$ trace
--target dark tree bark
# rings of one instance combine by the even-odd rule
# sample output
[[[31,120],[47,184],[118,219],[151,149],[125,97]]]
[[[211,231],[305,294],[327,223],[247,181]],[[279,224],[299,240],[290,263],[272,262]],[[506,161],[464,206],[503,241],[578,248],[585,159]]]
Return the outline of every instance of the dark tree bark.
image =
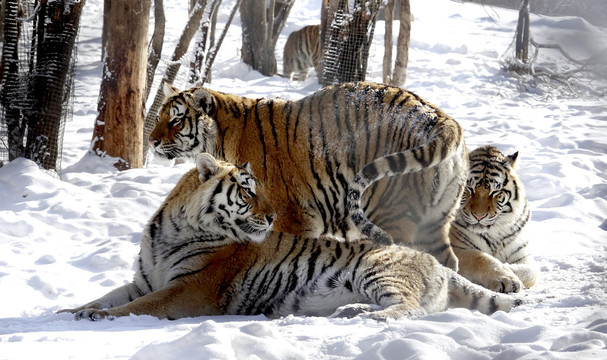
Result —
[[[530,36],[529,21],[529,0],[523,0],[519,13],[516,35],[515,50],[516,57],[524,63],[527,63],[529,56],[529,42]]]
[[[143,125],[145,106],[147,59],[147,41],[149,20],[150,0],[132,1],[105,0],[104,29],[106,36],[106,51],[104,61],[104,68],[98,106],[99,113],[94,129],[92,143],[92,150],[99,155],[107,155],[121,159],[114,165],[120,170],[143,167],[142,145],[143,141]]]
[[[242,28],[242,43],[241,56],[243,61],[254,69],[266,76],[270,76],[276,74],[277,70],[276,61],[274,54],[277,41],[280,34],[285,25],[289,12],[294,4],[294,0],[243,0],[240,9]]]
[[[60,138],[62,134],[64,124],[62,118],[64,114],[63,109],[71,84],[67,81],[72,59],[73,48],[78,32],[80,16],[84,5],[84,1],[77,2],[67,1],[40,2],[40,7],[36,15],[35,44],[37,48],[35,60],[31,59],[33,66],[28,87],[25,117],[28,125],[26,151],[25,156],[47,169],[59,170],[59,163],[61,155],[61,150]]]
[[[19,93],[19,88],[20,84],[19,77],[18,43],[21,30],[21,25],[17,18],[24,16],[20,10],[18,0],[4,0],[4,13],[3,32],[4,40],[0,65],[0,102],[4,109],[4,113],[7,129],[9,161],[25,156],[24,137],[26,126],[26,122],[22,121],[21,102],[22,98]]]

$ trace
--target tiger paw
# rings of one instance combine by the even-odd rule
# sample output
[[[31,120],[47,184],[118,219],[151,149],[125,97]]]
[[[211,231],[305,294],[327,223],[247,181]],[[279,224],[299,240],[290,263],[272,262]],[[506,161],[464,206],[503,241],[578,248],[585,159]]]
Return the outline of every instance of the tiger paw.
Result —
[[[371,305],[367,304],[362,304],[356,303],[358,304],[350,304],[342,306],[336,309],[336,310],[333,314],[328,317],[332,318],[347,318],[349,319],[371,311],[372,309]]]
[[[523,287],[523,285],[519,278],[507,267],[503,266],[496,270],[494,275],[487,277],[486,283],[480,284],[493,291],[503,293],[513,293],[520,292]]]
[[[88,309],[84,309],[79,311],[75,314],[75,318],[76,320],[80,320],[86,318],[87,318],[92,321],[97,321],[106,318],[109,320],[113,320],[115,316],[109,315],[108,311],[89,308]]]

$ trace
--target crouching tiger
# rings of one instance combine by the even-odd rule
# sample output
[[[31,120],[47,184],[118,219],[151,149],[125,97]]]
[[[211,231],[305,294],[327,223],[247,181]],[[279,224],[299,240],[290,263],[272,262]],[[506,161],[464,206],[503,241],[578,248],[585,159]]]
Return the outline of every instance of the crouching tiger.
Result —
[[[156,154],[165,158],[193,157],[205,151],[218,158],[235,163],[249,162],[254,172],[266,188],[270,202],[277,212],[276,230],[312,238],[324,235],[350,240],[368,237],[375,241],[402,243],[434,255],[440,263],[457,270],[457,259],[453,253],[448,237],[449,225],[454,217],[467,174],[467,153],[462,130],[458,123],[442,111],[414,94],[399,88],[366,82],[360,82],[327,87],[297,101],[278,99],[251,99],[203,88],[181,91],[165,85],[166,99],[159,113],[158,121],[150,137],[150,143]]]
[[[218,161],[208,154],[197,156],[196,168],[185,174],[144,228],[134,281],[112,291],[106,295],[81,307],[65,311],[74,312],[76,317],[94,320],[137,314],[172,319],[208,315],[237,315],[264,314],[272,318],[290,314],[316,316],[362,316],[378,319],[421,316],[427,313],[441,311],[450,306],[476,309],[487,314],[500,310],[507,311],[522,302],[508,295],[492,292],[465,279],[453,271],[439,264],[431,255],[398,245],[384,246],[364,240],[346,243],[327,238],[307,238],[270,231],[276,216],[261,186],[249,171],[248,165],[238,167],[230,163]]]
[[[460,261],[459,273],[467,278],[492,290],[503,292],[519,292],[523,287],[528,288],[535,284],[538,271],[533,262],[528,249],[528,241],[521,236],[521,231],[530,218],[530,211],[523,184],[517,176],[515,169],[518,152],[507,156],[492,146],[481,146],[470,153],[470,168],[468,180],[461,201],[461,206],[451,227],[450,234],[453,248]]]

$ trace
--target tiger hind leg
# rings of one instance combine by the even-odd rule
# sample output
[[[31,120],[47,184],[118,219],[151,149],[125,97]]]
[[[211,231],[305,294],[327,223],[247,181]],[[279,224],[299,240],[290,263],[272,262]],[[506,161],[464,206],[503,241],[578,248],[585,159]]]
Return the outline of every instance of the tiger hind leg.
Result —
[[[414,242],[411,247],[417,250],[426,252],[434,256],[440,264],[457,272],[459,267],[459,261],[453,249],[448,235],[450,226],[448,217],[444,219],[436,222],[439,224],[423,227],[419,227]]]
[[[521,299],[505,294],[494,292],[471,282],[462,276],[456,273],[452,273],[449,282],[449,291],[450,307],[460,307],[467,308],[471,310],[476,310],[488,315],[498,311],[503,311],[507,312],[523,303]]]

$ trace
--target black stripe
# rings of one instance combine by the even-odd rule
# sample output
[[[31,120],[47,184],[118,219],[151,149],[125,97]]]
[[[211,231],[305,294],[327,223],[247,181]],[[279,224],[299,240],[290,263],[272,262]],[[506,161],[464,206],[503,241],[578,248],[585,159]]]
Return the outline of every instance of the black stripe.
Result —
[[[363,167],[362,173],[365,178],[365,181],[366,179],[368,183],[374,180],[378,177],[378,170],[376,164],[372,162]]]
[[[260,142],[262,147],[262,151],[264,155],[263,165],[263,169],[266,173],[267,175],[267,153],[265,141],[265,137],[263,131],[260,115],[259,117],[259,110],[260,102],[257,102],[254,112],[255,113],[255,117],[256,125],[258,129]],[[268,100],[270,105],[269,108],[271,108],[272,100]]]

